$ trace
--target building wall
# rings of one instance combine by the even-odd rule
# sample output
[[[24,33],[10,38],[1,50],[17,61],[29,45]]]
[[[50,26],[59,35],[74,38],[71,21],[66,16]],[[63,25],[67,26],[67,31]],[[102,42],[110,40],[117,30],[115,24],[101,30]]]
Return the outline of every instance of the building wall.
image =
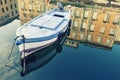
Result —
[[[15,18],[18,17],[19,13],[18,11],[18,7],[17,0],[0,0],[0,26],[10,22],[11,21]]]
[[[35,17],[45,12],[48,8],[47,6],[49,5],[46,0],[18,0],[19,5],[18,3],[19,7],[19,9],[20,15],[21,25],[22,25],[27,22],[34,18]]]

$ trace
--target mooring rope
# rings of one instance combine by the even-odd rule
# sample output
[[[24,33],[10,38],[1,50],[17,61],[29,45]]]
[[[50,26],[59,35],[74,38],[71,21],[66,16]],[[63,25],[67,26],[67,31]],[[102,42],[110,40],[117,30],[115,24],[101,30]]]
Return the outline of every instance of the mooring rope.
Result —
[[[16,40],[15,39],[10,52],[7,60],[5,64],[5,67],[10,58],[12,54],[14,49],[15,43]]]
[[[9,61],[11,56],[12,56],[14,48],[15,48],[15,43],[17,38],[20,38],[18,37],[17,36],[14,40],[13,44],[8,57],[6,62],[5,63],[5,67],[3,67],[2,71],[3,70],[4,72],[5,68],[6,67],[10,67],[10,68],[14,69],[20,73],[21,72],[19,67],[19,69],[14,67],[7,64]],[[5,77],[5,75],[3,75],[0,79],[1,80],[3,80]],[[16,64],[14,65],[18,66],[14,61],[13,64]],[[5,72],[5,74],[6,74],[6,73]],[[8,74],[9,74],[9,73],[8,72]]]
[[[8,63],[8,62],[12,54],[15,47],[15,43],[18,38],[21,37],[23,38],[23,41],[25,39],[23,35],[19,36],[15,38],[10,52],[6,62],[5,65],[5,67],[9,67],[14,69],[18,71],[19,72],[21,71],[16,68],[6,64]],[[14,61],[13,63],[17,66],[18,66]],[[20,69],[20,68],[19,67],[19,69]]]

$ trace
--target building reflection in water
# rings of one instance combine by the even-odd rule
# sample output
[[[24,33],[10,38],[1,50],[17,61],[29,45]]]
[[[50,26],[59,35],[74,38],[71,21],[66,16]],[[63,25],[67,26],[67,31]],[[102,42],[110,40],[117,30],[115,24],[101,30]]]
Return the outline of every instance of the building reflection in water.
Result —
[[[94,47],[103,49],[107,49],[111,50],[115,42],[116,43],[120,43],[120,35],[119,37],[120,28],[119,30],[120,26],[119,21],[120,17],[120,13],[119,15],[120,10],[116,9],[109,8],[100,6],[98,7],[72,7],[71,10],[71,17],[72,21],[70,29],[70,34],[67,38],[64,44],[69,46],[77,48],[80,43]]]
[[[62,46],[68,34],[68,30],[70,29],[68,29],[65,34],[62,35],[61,38],[59,38],[57,42],[56,42],[50,46],[39,51],[35,52],[35,53],[30,55],[30,56],[25,57],[25,66],[26,64],[25,69],[25,73],[23,70],[23,66],[24,68],[23,64],[24,64],[22,59],[21,61],[22,71],[21,72],[21,76],[24,76],[29,73],[40,68],[41,67],[45,65],[53,58],[54,58],[57,53],[61,53],[62,51]]]

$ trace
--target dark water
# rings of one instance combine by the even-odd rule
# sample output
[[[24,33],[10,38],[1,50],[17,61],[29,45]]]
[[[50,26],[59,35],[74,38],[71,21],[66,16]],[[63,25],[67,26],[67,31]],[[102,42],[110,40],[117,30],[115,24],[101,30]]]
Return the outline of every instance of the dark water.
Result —
[[[16,29],[20,26],[20,24],[18,20],[16,20],[12,22],[12,23],[0,28],[0,80],[120,80],[120,45],[114,45],[113,49],[110,51],[94,48],[89,47],[81,44],[79,45],[78,49],[66,46],[63,45],[62,48],[63,48],[61,53],[57,53],[49,62],[36,70],[31,72],[23,77],[21,77],[20,73],[21,69],[20,64],[18,49],[19,48],[15,47],[14,52],[8,61],[7,65],[10,65],[17,69],[17,70],[13,69],[9,67],[5,67],[5,64],[9,55],[9,53],[12,47],[13,41],[14,43],[15,33]],[[19,71],[17,71],[18,69]]]

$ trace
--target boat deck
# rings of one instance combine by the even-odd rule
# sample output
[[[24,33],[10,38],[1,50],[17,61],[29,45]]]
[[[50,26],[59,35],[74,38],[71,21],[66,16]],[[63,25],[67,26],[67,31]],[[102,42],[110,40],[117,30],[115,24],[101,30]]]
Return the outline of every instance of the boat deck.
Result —
[[[51,30],[55,30],[60,24],[61,23],[64,21],[64,18],[56,17],[54,17],[50,15],[46,15],[44,16],[40,19],[38,19],[30,24],[32,25],[30,26],[36,26],[42,28],[48,29]]]
[[[69,20],[69,11],[59,11],[56,9],[54,9],[49,12],[39,16],[35,18],[31,21],[22,26],[22,28],[18,29],[17,33],[18,32],[19,34],[17,35],[23,35],[27,38],[34,38],[43,37],[47,37],[55,34],[55,36],[57,32],[58,34],[60,30],[61,32],[67,24]]]

